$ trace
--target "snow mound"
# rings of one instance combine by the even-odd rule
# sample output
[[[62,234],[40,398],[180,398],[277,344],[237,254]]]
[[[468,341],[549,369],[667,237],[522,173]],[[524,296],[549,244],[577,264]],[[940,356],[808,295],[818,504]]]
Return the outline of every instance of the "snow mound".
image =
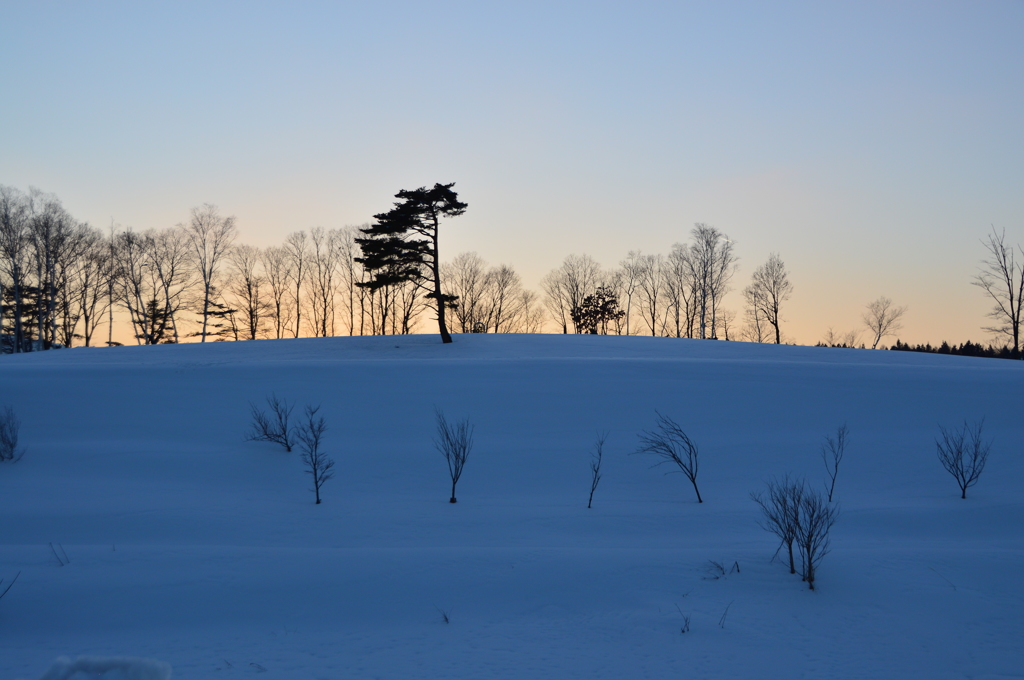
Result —
[[[128,657],[104,657],[82,656],[72,661],[66,657],[59,657],[39,680],[170,680],[172,673],[171,666],[164,662],[151,659]]]

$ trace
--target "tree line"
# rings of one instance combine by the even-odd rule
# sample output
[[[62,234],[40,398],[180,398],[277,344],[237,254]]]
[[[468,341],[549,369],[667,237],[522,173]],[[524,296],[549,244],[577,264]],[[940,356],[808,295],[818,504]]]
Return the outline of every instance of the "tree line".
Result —
[[[541,295],[524,287],[521,276],[508,264],[491,266],[475,253],[463,252],[443,261],[438,247],[440,219],[463,215],[468,205],[458,200],[452,184],[399,192],[394,207],[368,224],[331,229],[319,227],[290,233],[281,245],[261,248],[237,243],[237,221],[209,204],[191,209],[188,219],[172,227],[142,231],[112,225],[106,232],[74,219],[55,195],[0,186],[0,351],[19,352],[74,346],[115,345],[115,322],[128,325],[137,344],[314,336],[404,334],[416,332],[431,314],[438,320],[443,340],[449,331],[538,333],[551,328],[560,333],[641,335],[783,343],[783,308],[795,289],[783,260],[776,252],[755,270],[742,292],[742,316],[722,305],[737,271],[736,243],[714,226],[697,222],[687,243],[675,243],[666,255],[632,251],[612,269],[605,269],[588,255],[572,254],[541,280]],[[1008,339],[1007,352],[1020,357],[1019,331],[1024,283],[1014,247],[994,230],[985,242],[986,256],[974,281],[994,304],[990,316],[997,322],[984,330]],[[862,319],[873,348],[899,331],[906,308],[883,296],[868,304]],[[830,328],[820,346],[858,346],[858,331],[837,334]]]

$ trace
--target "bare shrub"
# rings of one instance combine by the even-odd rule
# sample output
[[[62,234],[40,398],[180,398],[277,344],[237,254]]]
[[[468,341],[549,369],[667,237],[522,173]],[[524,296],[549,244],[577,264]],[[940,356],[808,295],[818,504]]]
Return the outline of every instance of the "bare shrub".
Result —
[[[936,440],[938,457],[941,464],[956,480],[962,492],[961,498],[966,499],[966,490],[976,483],[986,464],[992,441],[985,443],[982,438],[983,420],[972,426],[965,421],[961,429],[947,430],[940,426],[941,437]]]
[[[24,452],[18,449],[20,425],[20,421],[14,412],[13,408],[9,406],[5,406],[0,411],[0,461],[14,461],[20,459]]]
[[[317,414],[321,406],[312,407],[308,405],[305,410],[305,417],[296,432],[296,437],[303,450],[301,458],[306,467],[306,472],[311,475],[313,479],[316,505],[321,503],[320,490],[323,484],[333,476],[334,461],[321,450],[323,435],[327,428],[325,419]]]
[[[246,441],[264,441],[280,444],[288,453],[292,451],[295,435],[290,426],[290,417],[295,405],[272,394],[266,400],[270,410],[269,414],[261,410],[254,404],[250,402],[252,421],[250,430],[246,436]]]
[[[699,461],[697,446],[685,433],[677,423],[668,417],[657,412],[657,428],[653,431],[645,431],[640,434],[641,446],[634,454],[650,454],[662,459],[654,467],[668,463],[676,465],[692,484],[699,504],[703,502],[696,482]]]
[[[454,423],[449,423],[440,409],[435,409],[438,435],[434,442],[437,449],[444,457],[448,465],[452,484],[450,503],[457,503],[455,492],[456,485],[461,476],[466,460],[473,444],[473,434],[474,428],[470,424],[468,418]]]
[[[826,436],[826,442],[821,449],[821,455],[830,479],[828,494],[828,501],[832,503],[835,484],[839,465],[843,459],[848,435],[848,429],[845,424],[837,428],[836,437]]]
[[[592,499],[601,478],[601,467],[603,456],[603,447],[607,437],[607,432],[603,432],[598,434],[595,444],[595,451],[592,455],[590,463],[590,467],[592,474],[590,493],[588,501],[588,510],[592,505]]]
[[[785,545],[788,551],[790,574],[796,573],[793,546],[796,540],[800,509],[806,486],[803,480],[792,480],[787,476],[782,478],[768,481],[766,492],[751,493],[751,499],[759,505],[763,515],[759,526],[781,538],[780,548]]]
[[[824,495],[808,487],[802,495],[798,508],[798,519],[796,529],[796,545],[798,546],[801,559],[801,577],[808,584],[813,591],[818,566],[823,558],[830,551],[830,530],[838,516],[838,508],[828,502]]]

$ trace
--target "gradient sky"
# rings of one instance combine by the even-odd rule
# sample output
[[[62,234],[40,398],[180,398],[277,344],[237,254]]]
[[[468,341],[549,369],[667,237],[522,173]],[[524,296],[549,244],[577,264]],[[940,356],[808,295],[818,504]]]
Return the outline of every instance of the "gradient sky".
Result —
[[[242,242],[270,246],[297,229],[362,224],[389,207],[397,190],[452,181],[470,210],[442,228],[442,259],[473,249],[491,263],[512,263],[532,288],[569,253],[586,253],[611,268],[632,249],[665,253],[699,221],[715,225],[735,240],[740,264],[727,305],[738,313],[751,272],[775,250],[785,259],[796,291],[783,313],[785,335],[800,343],[815,343],[830,326],[841,332],[857,327],[865,304],[884,294],[909,307],[901,338],[914,342],[985,340],[987,301],[970,282],[984,253],[980,241],[993,226],[1024,245],[1024,2],[690,3],[487,3],[21,2],[0,5],[0,58],[4,89],[0,110],[0,184],[53,191],[75,216],[105,229],[112,221],[141,230],[182,223],[191,207],[208,201],[237,216]]]

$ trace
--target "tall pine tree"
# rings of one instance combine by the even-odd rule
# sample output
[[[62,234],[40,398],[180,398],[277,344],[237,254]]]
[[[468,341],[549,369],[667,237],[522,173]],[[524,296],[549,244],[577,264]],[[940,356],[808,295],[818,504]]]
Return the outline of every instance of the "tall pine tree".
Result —
[[[461,216],[469,205],[459,201],[452,184],[438,184],[430,189],[423,187],[413,190],[402,190],[395,195],[399,200],[389,212],[374,215],[376,222],[361,231],[367,237],[356,239],[363,256],[357,259],[371,275],[370,281],[356,283],[372,291],[385,287],[410,282],[428,291],[425,297],[435,300],[440,333],[443,344],[452,342],[445,320],[445,308],[458,298],[442,293],[440,277],[438,235],[440,218]]]

